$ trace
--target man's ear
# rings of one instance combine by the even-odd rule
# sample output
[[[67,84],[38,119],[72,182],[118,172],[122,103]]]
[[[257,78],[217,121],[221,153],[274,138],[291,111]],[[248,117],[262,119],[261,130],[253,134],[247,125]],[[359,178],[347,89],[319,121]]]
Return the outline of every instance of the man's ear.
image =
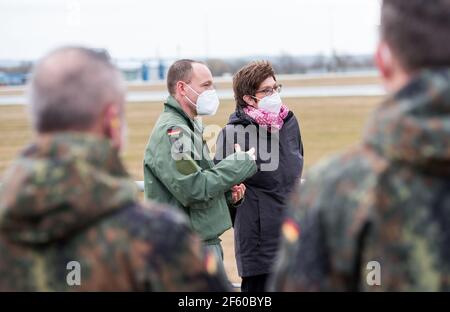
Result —
[[[104,113],[104,125],[103,127],[104,131],[104,135],[111,140],[113,147],[117,149],[120,149],[122,145],[122,123],[121,116],[118,105],[110,104],[105,107]]]
[[[249,105],[255,107],[257,107],[257,103],[255,99],[248,95],[244,95],[243,98],[244,102]]]
[[[381,75],[384,80],[388,80],[392,78],[394,67],[393,59],[391,51],[389,47],[386,42],[382,41],[378,44],[375,55],[375,62],[378,69]]]
[[[181,96],[185,96],[186,94],[186,90],[185,90],[186,88],[185,83],[181,82],[183,81],[178,81],[176,84],[176,88],[177,92],[175,92],[181,95]]]

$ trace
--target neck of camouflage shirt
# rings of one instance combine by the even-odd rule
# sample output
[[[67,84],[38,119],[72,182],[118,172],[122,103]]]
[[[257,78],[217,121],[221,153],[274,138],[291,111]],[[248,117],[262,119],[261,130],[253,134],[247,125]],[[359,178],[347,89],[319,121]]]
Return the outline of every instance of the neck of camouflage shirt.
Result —
[[[45,244],[62,239],[77,230],[100,219],[105,215],[114,212],[135,201],[137,196],[137,188],[126,172],[119,158],[117,150],[113,148],[109,140],[85,134],[64,133],[53,135],[45,135],[38,137],[37,141],[26,148],[5,174],[0,191],[0,230],[13,241],[29,244]]]

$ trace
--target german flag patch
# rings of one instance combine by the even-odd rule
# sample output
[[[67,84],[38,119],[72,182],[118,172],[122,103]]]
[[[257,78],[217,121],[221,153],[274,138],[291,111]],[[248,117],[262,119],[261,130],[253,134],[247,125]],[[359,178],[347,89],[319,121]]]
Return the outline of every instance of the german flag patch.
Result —
[[[170,136],[168,137],[179,136],[182,130],[180,129],[182,128],[176,127],[172,127],[167,130],[167,134]]]
[[[300,229],[298,225],[295,221],[291,219],[286,219],[282,226],[282,233],[286,240],[291,243],[295,243],[298,239],[300,234]]]
[[[207,271],[210,275],[215,275],[217,272],[217,260],[215,256],[212,252],[208,251],[206,254],[204,259],[205,267]]]

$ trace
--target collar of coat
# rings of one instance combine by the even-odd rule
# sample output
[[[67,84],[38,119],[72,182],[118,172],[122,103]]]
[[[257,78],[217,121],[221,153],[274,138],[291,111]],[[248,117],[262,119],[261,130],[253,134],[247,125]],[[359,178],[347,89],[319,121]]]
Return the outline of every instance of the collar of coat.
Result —
[[[194,131],[194,129],[195,129],[201,133],[203,133],[203,127],[201,123],[198,119],[191,119],[184,111],[181,107],[181,106],[178,102],[174,97],[170,95],[167,99],[164,105],[167,109],[171,110],[184,118],[188,124],[190,128]]]
[[[99,137],[81,133],[68,132],[56,134],[39,136],[36,141],[27,147],[7,171],[0,189],[0,232],[13,241],[25,244],[46,244],[66,238],[74,232],[100,220],[106,215],[117,211],[136,201],[137,197],[137,187],[126,171],[119,157],[118,151],[113,148],[109,140]]]

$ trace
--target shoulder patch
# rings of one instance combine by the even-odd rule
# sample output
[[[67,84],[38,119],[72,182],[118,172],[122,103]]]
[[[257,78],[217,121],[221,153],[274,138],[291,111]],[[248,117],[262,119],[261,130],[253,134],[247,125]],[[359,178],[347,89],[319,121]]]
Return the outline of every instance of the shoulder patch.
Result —
[[[182,130],[180,127],[172,127],[167,130],[167,134],[169,137],[178,136],[179,136]]]
[[[168,128],[166,132],[170,142],[172,145],[178,141],[178,139],[180,139],[182,135],[182,131],[183,131],[181,127],[171,126],[173,127]],[[181,146],[177,146],[177,152],[179,149],[180,153],[182,148]]]

